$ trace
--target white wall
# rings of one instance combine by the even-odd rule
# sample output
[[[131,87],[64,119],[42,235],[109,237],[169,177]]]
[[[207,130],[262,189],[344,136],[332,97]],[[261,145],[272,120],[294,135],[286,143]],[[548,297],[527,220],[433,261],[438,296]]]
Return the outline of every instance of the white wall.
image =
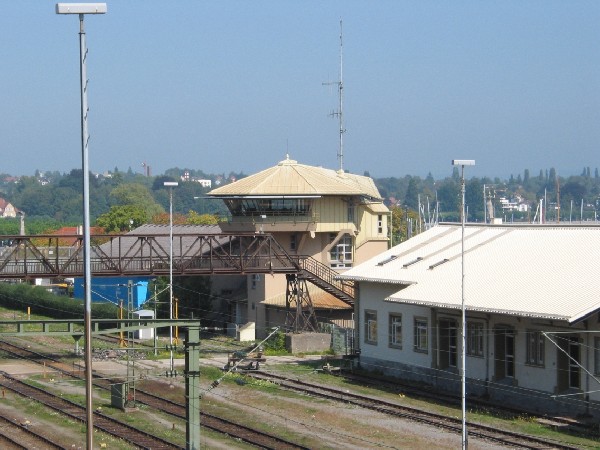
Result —
[[[585,323],[569,326],[565,321],[553,321],[505,315],[467,312],[467,322],[480,322],[484,328],[483,357],[467,356],[466,365],[466,376],[483,388],[497,389],[499,395],[514,396],[517,402],[551,402],[558,389],[558,356],[560,351],[548,338],[544,339],[544,366],[530,365],[527,360],[527,331],[540,331],[564,334],[549,334],[550,338],[555,341],[565,338],[565,332],[576,335],[581,339],[580,350],[580,380],[581,390],[570,389],[568,393],[580,392],[581,395],[570,397],[573,402],[582,405],[585,395],[593,402],[600,402],[600,388],[600,383],[585,371],[594,372],[594,359],[596,352],[594,348],[594,337],[600,337],[600,325],[596,314]],[[407,369],[397,369],[405,365],[414,367],[416,372],[428,371],[431,377],[443,377],[443,374],[458,374],[458,368],[438,369],[438,357],[436,339],[440,319],[454,319],[458,327],[458,365],[460,365],[460,327],[461,321],[460,310],[436,309],[423,306],[385,301],[386,297],[398,290],[398,286],[361,282],[356,314],[359,318],[358,328],[361,361],[368,361],[369,369],[384,371],[388,369],[401,373]],[[499,326],[509,326],[515,331],[515,360],[514,377],[496,380],[494,376],[496,360],[494,330]],[[428,353],[421,353],[414,350],[414,317],[422,317],[428,319]],[[402,314],[402,349],[389,346],[389,313]],[[377,343],[365,342],[365,310],[377,311]],[[596,333],[584,333],[587,329]],[[600,404],[597,413],[600,417]]]

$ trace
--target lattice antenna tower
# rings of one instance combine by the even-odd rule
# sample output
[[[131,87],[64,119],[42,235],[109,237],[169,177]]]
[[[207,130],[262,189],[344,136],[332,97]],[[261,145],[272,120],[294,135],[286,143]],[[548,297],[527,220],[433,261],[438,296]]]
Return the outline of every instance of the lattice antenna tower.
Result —
[[[337,117],[339,121],[339,148],[337,156],[339,163],[339,168],[340,172],[344,172],[343,165],[343,136],[346,131],[344,127],[343,114],[343,27],[342,21],[340,18],[340,64],[339,81],[333,82],[323,83],[323,85],[338,85],[339,106],[337,111],[332,111],[330,114],[331,117]]]

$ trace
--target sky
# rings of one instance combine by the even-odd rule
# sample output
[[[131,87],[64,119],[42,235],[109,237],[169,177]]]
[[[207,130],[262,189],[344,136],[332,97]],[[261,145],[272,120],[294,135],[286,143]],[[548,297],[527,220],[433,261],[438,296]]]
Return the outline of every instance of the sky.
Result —
[[[437,179],[452,174],[452,159],[475,159],[476,166],[467,168],[470,175],[506,178],[529,169],[531,174],[554,167],[561,176],[580,175],[584,167],[600,168],[600,2],[543,0],[463,1],[272,0],[204,1],[108,0],[106,15],[87,15],[84,21],[88,48],[89,168],[94,172],[130,169],[143,174],[143,162],[157,175],[172,167],[198,169],[206,173],[259,172],[288,157],[304,164],[339,169],[339,121],[331,113],[339,112],[338,82],[343,79],[343,168],[355,174],[369,173],[374,178],[433,175]],[[55,1],[24,0],[3,6],[0,16],[0,151],[2,155],[1,173],[32,176],[36,170],[66,172],[81,167],[81,151],[78,16],[55,15]],[[340,20],[343,24],[343,72],[340,78]]]

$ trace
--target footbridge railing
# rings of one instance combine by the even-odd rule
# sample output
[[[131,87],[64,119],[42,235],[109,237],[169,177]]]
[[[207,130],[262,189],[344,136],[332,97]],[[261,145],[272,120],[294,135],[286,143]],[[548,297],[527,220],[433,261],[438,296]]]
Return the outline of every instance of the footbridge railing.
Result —
[[[173,234],[173,275],[241,274],[250,273],[296,273],[299,269],[296,263],[270,234]],[[2,236],[2,242],[8,244],[0,247],[0,278],[8,279],[55,278],[81,277],[84,272],[82,236],[37,235],[33,236]],[[91,269],[93,276],[128,276],[139,275],[164,276],[169,274],[170,260],[169,234],[127,234],[123,235],[92,235],[90,250]]]
[[[174,233],[173,238],[173,272],[174,276],[193,275],[277,273],[287,274],[296,273],[351,305],[354,298],[354,286],[351,282],[336,280],[338,273],[309,256],[292,256],[269,234],[256,233],[236,234],[212,234]],[[81,277],[84,272],[83,239],[82,235],[46,235],[16,236],[2,236],[0,248],[0,279],[66,278]],[[139,234],[132,233],[123,235],[91,235],[90,258],[91,271],[94,277],[121,276],[167,276],[170,272],[170,234]]]

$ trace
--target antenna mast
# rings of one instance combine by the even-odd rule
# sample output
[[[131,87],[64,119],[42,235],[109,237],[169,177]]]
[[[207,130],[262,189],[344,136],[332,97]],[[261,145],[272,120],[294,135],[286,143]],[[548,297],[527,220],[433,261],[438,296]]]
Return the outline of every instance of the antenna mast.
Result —
[[[343,34],[342,21],[340,18],[340,72],[339,81],[328,83],[322,83],[326,85],[338,84],[339,106],[338,111],[334,111],[329,115],[332,117],[337,117],[339,120],[339,150],[337,155],[339,162],[339,170],[343,173],[343,135],[345,131],[343,119]]]

